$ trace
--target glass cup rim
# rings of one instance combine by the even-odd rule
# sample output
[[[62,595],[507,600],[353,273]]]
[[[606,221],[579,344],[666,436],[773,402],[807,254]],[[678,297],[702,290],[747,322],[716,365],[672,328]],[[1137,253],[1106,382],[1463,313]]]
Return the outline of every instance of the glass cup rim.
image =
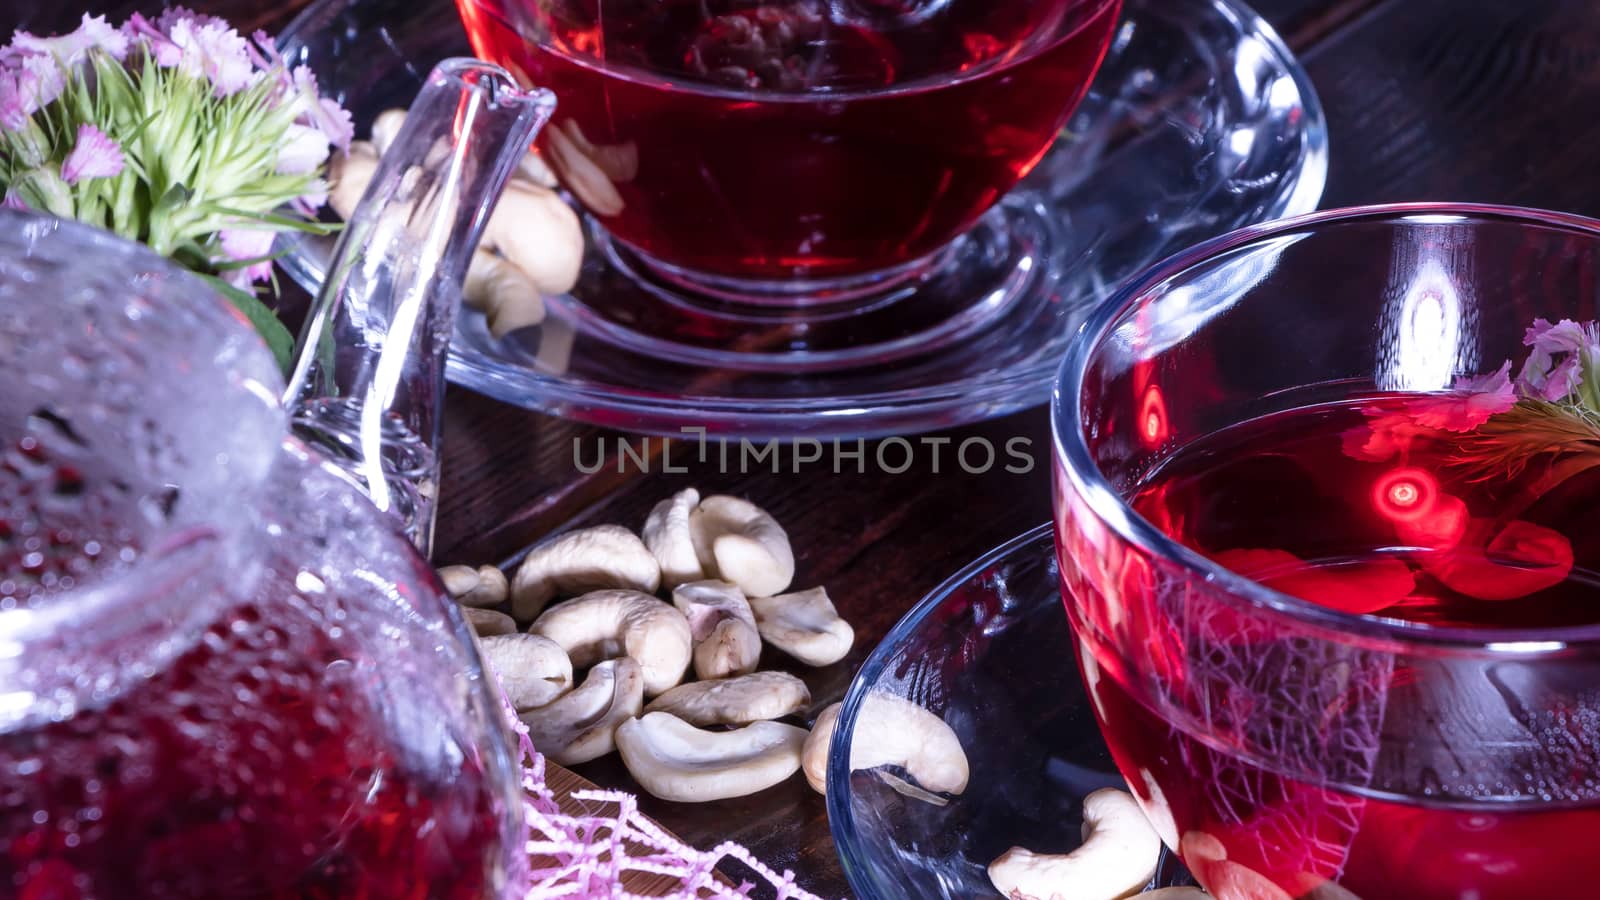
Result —
[[[1220,595],[1249,612],[1263,612],[1356,639],[1412,648],[1427,647],[1447,653],[1476,653],[1499,657],[1545,657],[1600,646],[1600,623],[1543,628],[1472,628],[1423,624],[1332,610],[1295,598],[1237,574],[1167,536],[1128,506],[1100,471],[1083,436],[1083,424],[1078,401],[1089,362],[1125,312],[1159,286],[1179,281],[1196,267],[1240,248],[1299,232],[1365,221],[1447,224],[1452,220],[1498,220],[1508,224],[1568,230],[1600,242],[1600,220],[1570,213],[1510,205],[1451,202],[1405,202],[1335,208],[1250,226],[1200,243],[1163,260],[1122,286],[1104,301],[1073,338],[1059,368],[1049,403],[1054,457],[1085,506],[1120,539],[1179,566],[1188,575],[1218,586]]]

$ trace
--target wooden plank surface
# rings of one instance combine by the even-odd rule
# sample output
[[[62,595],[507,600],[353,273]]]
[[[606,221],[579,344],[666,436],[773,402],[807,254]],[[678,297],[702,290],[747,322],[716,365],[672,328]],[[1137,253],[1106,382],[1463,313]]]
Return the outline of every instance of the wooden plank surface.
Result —
[[[678,447],[672,458],[690,469],[681,475],[614,466],[616,440],[643,440],[564,422],[453,390],[449,396],[438,552],[441,562],[499,562],[558,527],[611,521],[637,526],[652,503],[684,485],[745,495],[771,510],[790,531],[798,552],[799,583],[826,584],[859,636],[855,651],[837,666],[802,672],[812,690],[815,709],[839,699],[860,661],[905,609],[956,569],[1004,539],[1048,518],[1048,417],[1039,409],[942,435],[957,444],[968,437],[1027,440],[1036,464],[1031,472],[966,475],[946,460],[936,474],[926,453],[902,476],[807,467],[798,472],[725,472],[694,461],[692,447]],[[1325,206],[1421,198],[1510,202],[1600,214],[1600,183],[1593,150],[1600,124],[1600,6],[1553,0],[1264,0],[1257,6],[1305,59],[1327,109],[1333,154]],[[827,829],[824,803],[799,777],[752,798],[689,806],[644,799],[645,811],[692,843],[705,847],[725,838],[739,839],[776,867],[795,869],[808,887],[830,897],[849,893]],[[51,0],[15,0],[0,9],[0,26],[48,32],[71,26],[83,7]],[[248,27],[277,27],[306,0],[197,0],[196,5]],[[583,766],[579,773],[603,785],[637,789],[614,759]],[[614,464],[590,476],[578,472],[574,452],[589,460],[603,441]],[[91,7],[120,17],[135,4],[95,2]],[[763,663],[794,668],[772,653]]]

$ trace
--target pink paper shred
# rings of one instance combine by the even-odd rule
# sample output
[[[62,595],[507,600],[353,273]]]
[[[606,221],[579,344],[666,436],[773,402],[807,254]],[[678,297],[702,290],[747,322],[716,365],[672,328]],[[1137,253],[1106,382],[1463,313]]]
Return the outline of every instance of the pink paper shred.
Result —
[[[595,809],[610,810],[581,816],[563,813],[545,779],[545,761],[532,744],[525,727],[502,695],[505,713],[519,740],[528,831],[527,853],[516,856],[522,871],[513,871],[511,896],[537,900],[560,898],[623,900],[703,900],[750,897],[756,885],[747,881],[734,888],[716,880],[715,866],[726,857],[739,861],[767,883],[777,900],[821,900],[795,884],[793,871],[779,875],[736,842],[725,842],[709,851],[699,851],[670,836],[638,811],[637,796],[618,790],[589,790],[573,792],[572,797]],[[666,894],[638,895],[621,889],[621,877],[628,872],[676,877],[678,885]]]

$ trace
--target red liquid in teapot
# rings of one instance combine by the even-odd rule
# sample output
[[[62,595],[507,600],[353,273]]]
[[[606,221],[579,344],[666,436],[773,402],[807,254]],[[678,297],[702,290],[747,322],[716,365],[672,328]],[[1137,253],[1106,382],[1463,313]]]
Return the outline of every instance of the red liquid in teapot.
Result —
[[[927,256],[962,232],[1037,163],[1085,92],[1112,35],[1120,3],[1112,0],[769,0],[457,0],[476,51],[556,94],[560,105],[540,147],[560,172],[564,153],[592,159],[585,169],[609,185],[590,189],[568,171],[564,180],[615,237],[665,263],[702,272],[749,279],[824,278],[878,270]]]
[[[405,723],[404,711],[372,709],[383,688],[354,690],[359,680],[384,677],[363,665],[347,644],[298,614],[293,602],[240,608],[206,630],[198,643],[163,671],[100,708],[84,709],[64,721],[0,735],[0,895],[24,898],[152,897],[475,898],[486,896],[502,843],[492,788],[474,759],[463,760],[445,783],[421,761],[409,760],[391,738]]]

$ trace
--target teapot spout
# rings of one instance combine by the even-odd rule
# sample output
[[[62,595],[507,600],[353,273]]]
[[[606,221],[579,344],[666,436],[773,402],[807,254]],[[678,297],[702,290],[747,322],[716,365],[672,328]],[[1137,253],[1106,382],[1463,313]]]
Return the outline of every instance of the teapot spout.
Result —
[[[339,240],[326,277],[298,341],[286,399],[297,434],[330,456],[364,488],[376,506],[394,515],[425,557],[430,552],[436,503],[446,356],[465,274],[485,224],[506,183],[555,107],[554,95],[544,90],[523,91],[503,68],[473,59],[450,59],[433,69]]]

